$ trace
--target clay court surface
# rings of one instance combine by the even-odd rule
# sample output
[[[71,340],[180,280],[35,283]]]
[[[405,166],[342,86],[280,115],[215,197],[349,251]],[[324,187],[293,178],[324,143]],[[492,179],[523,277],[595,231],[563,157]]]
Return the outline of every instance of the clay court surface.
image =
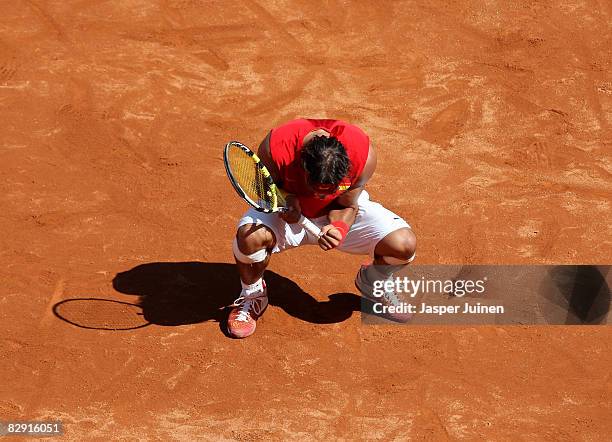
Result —
[[[0,291],[0,420],[63,420],[68,440],[281,440],[325,439],[466,440],[605,440],[612,434],[612,331],[611,327],[408,327],[363,325],[352,278],[363,258],[305,248],[274,257],[267,277],[272,302],[252,338],[235,341],[222,334],[223,308],[239,293],[230,244],[236,221],[245,208],[226,180],[221,154],[223,145],[233,138],[255,147],[272,127],[301,116],[345,119],[364,128],[379,151],[379,167],[368,188],[372,197],[408,219],[419,240],[418,263],[510,263],[609,264],[611,253],[612,6],[606,1],[355,1],[56,1],[18,0],[4,3],[0,17],[0,265],[2,280]]]

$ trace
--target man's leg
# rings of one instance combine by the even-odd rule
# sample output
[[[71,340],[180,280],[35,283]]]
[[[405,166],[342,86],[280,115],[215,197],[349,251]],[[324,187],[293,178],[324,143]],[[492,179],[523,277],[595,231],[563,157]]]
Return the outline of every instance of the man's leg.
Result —
[[[385,281],[394,280],[394,276],[410,263],[415,258],[416,238],[410,227],[402,227],[388,234],[376,244],[374,252],[374,259],[371,265],[362,266],[356,277],[355,282],[357,287],[365,297],[385,308],[398,306],[402,304],[394,290],[385,287]],[[407,322],[412,317],[408,312],[388,311],[380,316],[398,322]]]
[[[412,261],[413,261],[416,255],[416,237],[409,227],[403,227],[389,233],[378,241],[374,249],[374,258],[371,264],[366,266],[362,266],[358,275],[359,287],[363,289],[363,294],[372,299],[370,292],[376,281],[381,281],[380,284],[387,280],[391,279]],[[386,292],[382,297],[393,303],[398,302],[394,293]]]
[[[267,291],[263,278],[263,274],[270,260],[271,251],[275,244],[275,239],[271,229],[262,224],[246,224],[239,227],[233,242],[233,250],[240,277],[242,289],[239,297],[233,304],[234,309],[230,312],[227,325],[229,334],[238,338],[248,337],[255,332],[257,319],[263,314],[268,305]]]
[[[239,222],[239,226],[232,245],[234,255],[241,280],[242,290],[235,302],[228,318],[228,331],[230,335],[241,338],[249,336],[254,333],[257,319],[261,316],[267,307],[268,303],[267,291],[263,276],[270,259],[272,252],[280,252],[286,249],[309,243],[309,239],[304,229],[298,225],[290,225],[283,221],[275,214],[261,213],[250,208]]]

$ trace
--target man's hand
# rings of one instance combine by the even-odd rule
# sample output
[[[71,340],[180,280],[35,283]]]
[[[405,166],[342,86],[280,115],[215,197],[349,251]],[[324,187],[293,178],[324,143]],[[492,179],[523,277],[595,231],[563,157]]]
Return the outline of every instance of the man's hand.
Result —
[[[290,224],[293,224],[298,222],[301,216],[301,207],[298,198],[294,195],[288,194],[285,198],[286,203],[289,210],[284,212],[280,212],[279,215],[281,219]]]
[[[318,241],[318,245],[325,251],[333,249],[339,246],[342,240],[342,234],[338,228],[330,224],[325,226],[321,230],[322,233]]]

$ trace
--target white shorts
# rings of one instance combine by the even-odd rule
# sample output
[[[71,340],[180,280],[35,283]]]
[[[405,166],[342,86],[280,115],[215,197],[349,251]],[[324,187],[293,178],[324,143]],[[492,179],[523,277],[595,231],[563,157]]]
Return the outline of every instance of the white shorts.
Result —
[[[374,256],[374,250],[379,241],[395,230],[406,227],[410,228],[409,224],[399,216],[375,202],[370,201],[369,194],[363,190],[358,200],[359,209],[354,223],[338,250],[352,254]],[[248,224],[264,225],[270,229],[274,234],[277,243],[271,252],[276,253],[284,250],[305,245],[317,245],[317,239],[298,224],[288,224],[276,214],[263,213],[250,208],[239,221],[238,227]],[[329,224],[329,219],[327,215],[310,220],[320,227]]]

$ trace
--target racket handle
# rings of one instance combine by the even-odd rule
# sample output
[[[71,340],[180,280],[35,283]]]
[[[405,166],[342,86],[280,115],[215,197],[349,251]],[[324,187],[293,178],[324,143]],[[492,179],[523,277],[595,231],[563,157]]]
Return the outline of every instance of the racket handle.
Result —
[[[313,235],[318,238],[321,236],[321,229],[310,220],[302,215],[301,214],[300,220],[297,222],[304,228]]]

